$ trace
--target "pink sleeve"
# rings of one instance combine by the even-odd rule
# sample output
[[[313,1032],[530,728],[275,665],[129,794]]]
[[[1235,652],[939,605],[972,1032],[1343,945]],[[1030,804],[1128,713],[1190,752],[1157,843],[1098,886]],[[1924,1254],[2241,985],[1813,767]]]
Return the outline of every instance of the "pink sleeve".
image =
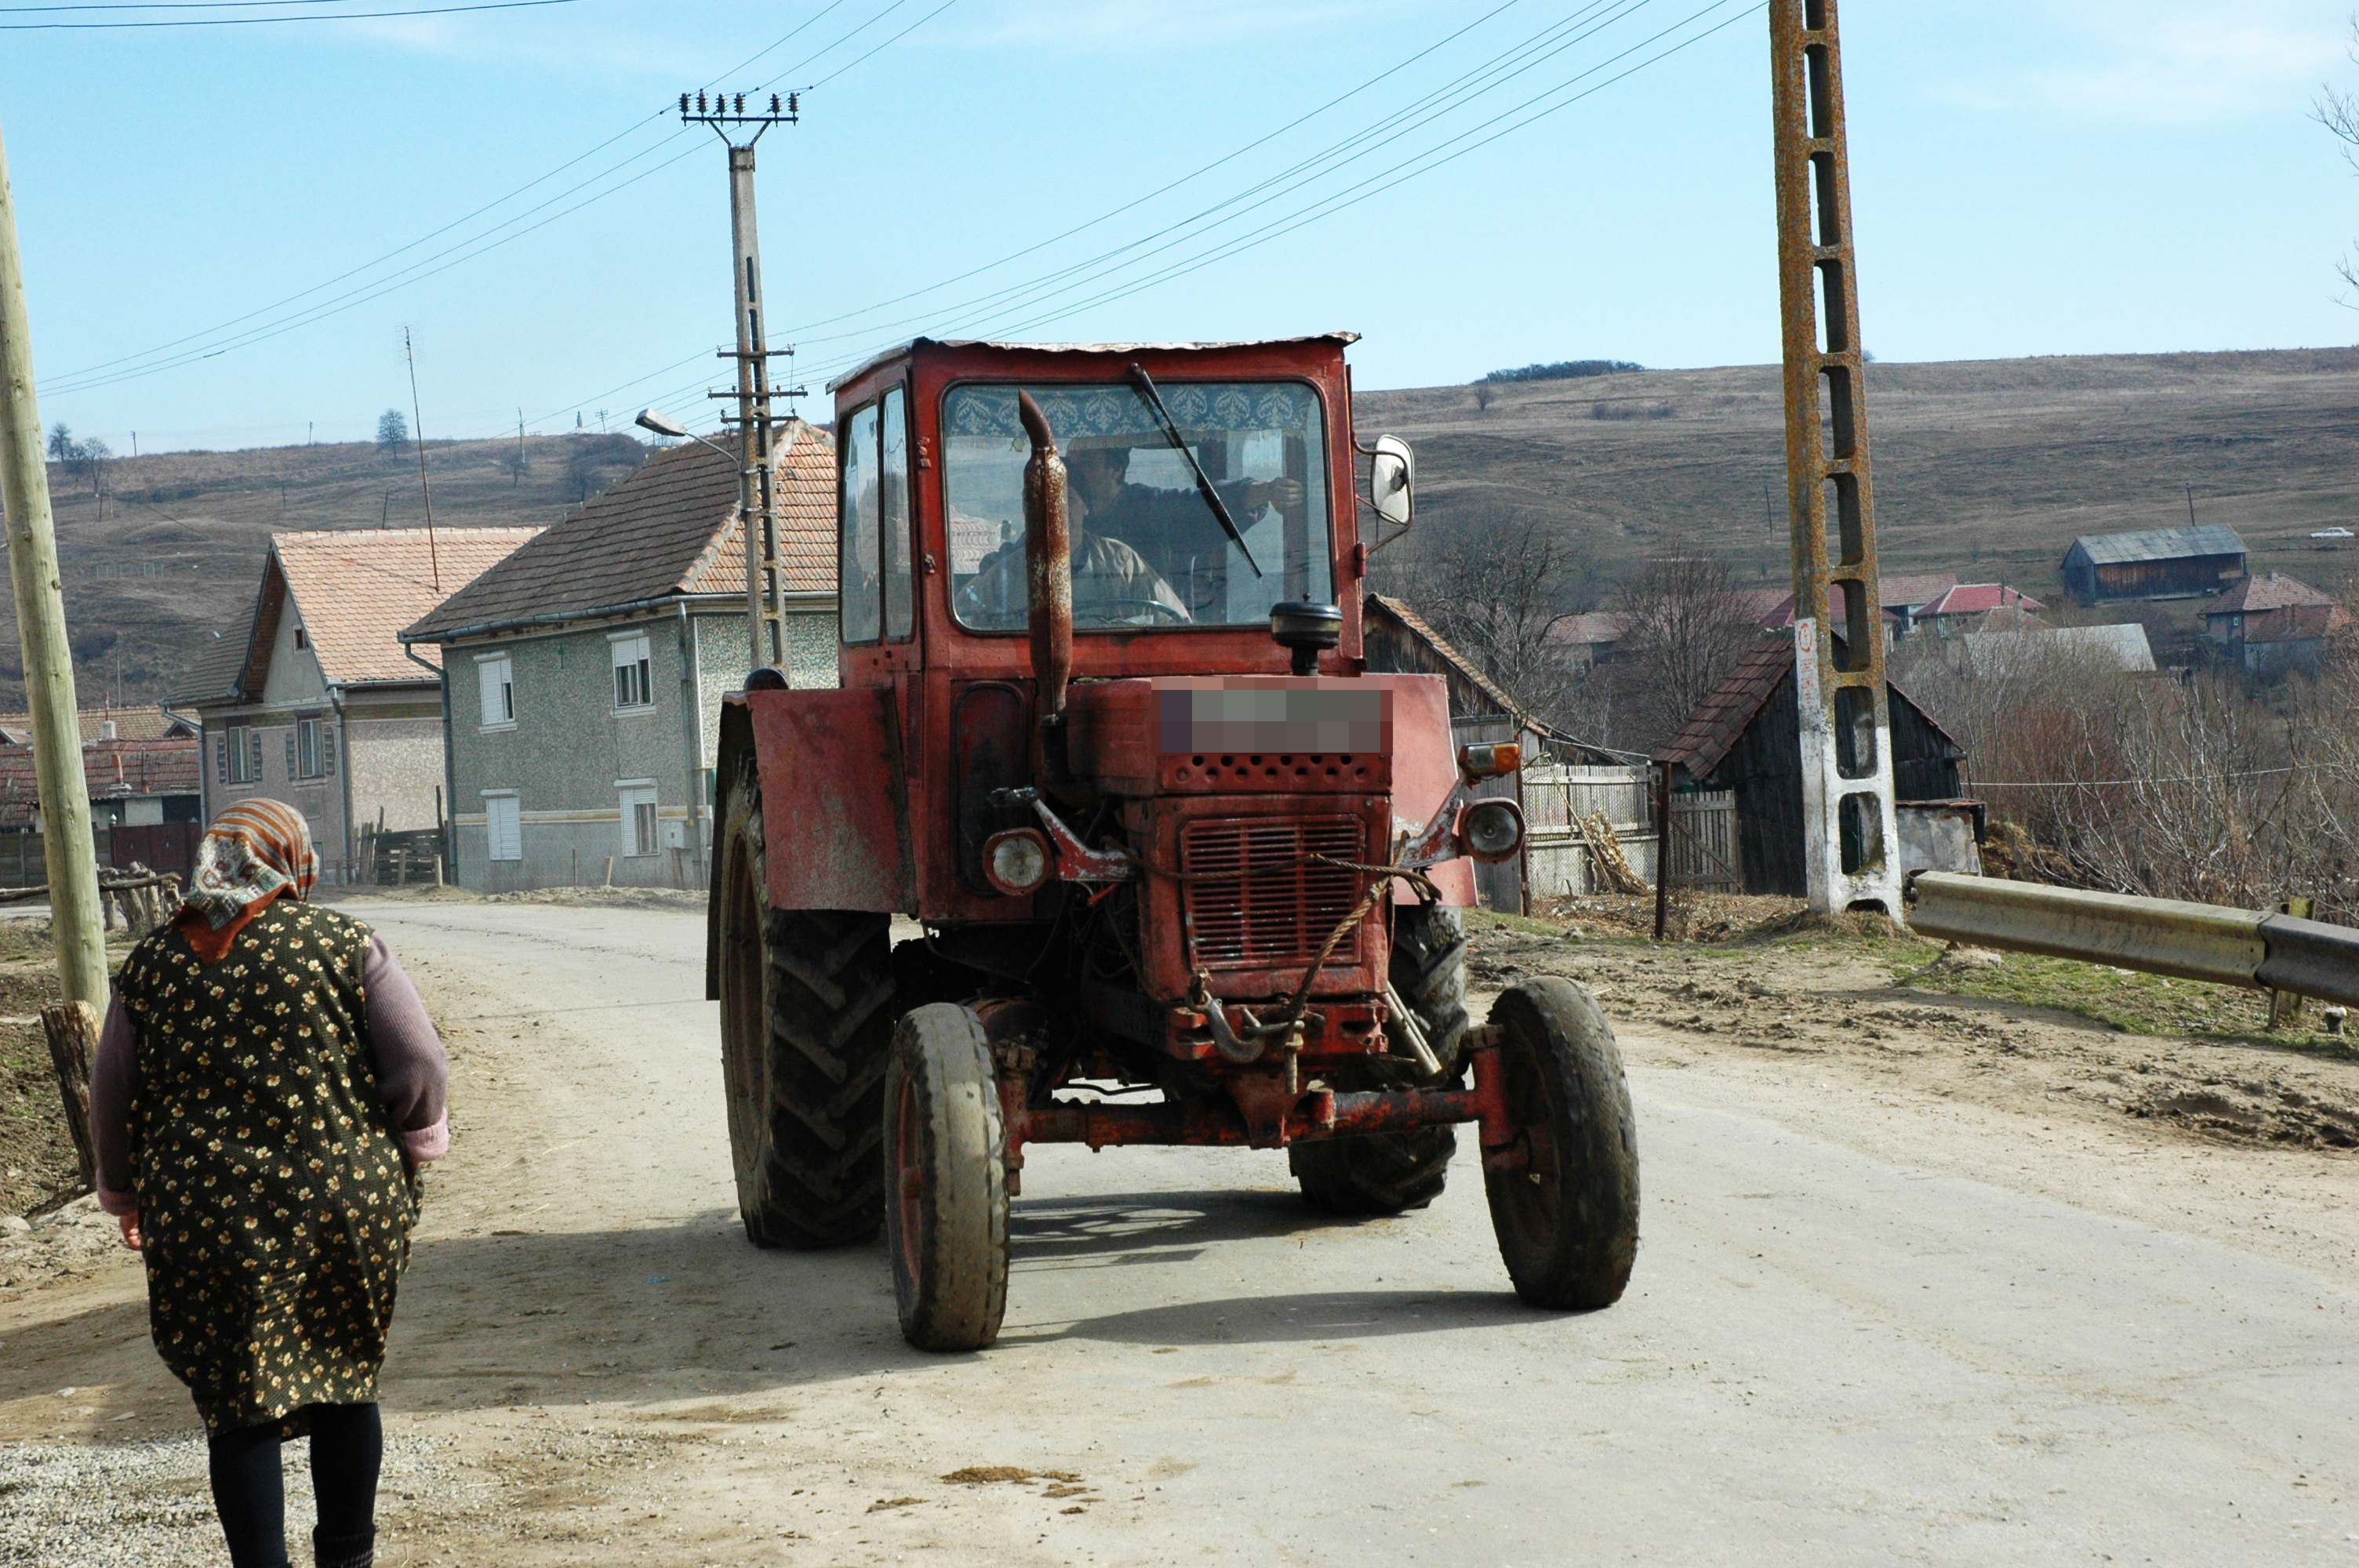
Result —
[[[97,1193],[102,1206],[108,1214],[120,1216],[137,1212],[131,1152],[131,1106],[139,1087],[136,1033],[119,997],[110,998],[92,1069],[91,1091],[92,1134],[97,1166]]]
[[[380,1091],[411,1160],[423,1164],[448,1153],[447,1057],[439,1035],[415,988],[380,937],[373,937],[364,970],[369,1039]]]

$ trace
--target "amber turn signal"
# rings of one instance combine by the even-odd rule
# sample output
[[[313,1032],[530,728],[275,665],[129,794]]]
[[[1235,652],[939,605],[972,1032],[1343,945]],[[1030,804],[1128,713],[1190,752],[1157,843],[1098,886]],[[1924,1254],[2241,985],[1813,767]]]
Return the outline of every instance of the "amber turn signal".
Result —
[[[1459,762],[1462,773],[1469,779],[1484,779],[1516,773],[1521,763],[1520,745],[1512,743],[1470,744],[1460,751]]]

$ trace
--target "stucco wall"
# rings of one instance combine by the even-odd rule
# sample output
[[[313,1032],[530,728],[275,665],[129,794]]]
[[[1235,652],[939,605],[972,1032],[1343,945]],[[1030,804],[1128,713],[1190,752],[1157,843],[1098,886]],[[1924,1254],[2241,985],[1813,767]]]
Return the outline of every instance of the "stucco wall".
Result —
[[[384,827],[389,831],[425,829],[436,826],[436,795],[443,785],[442,728],[440,717],[415,716],[391,719],[373,717],[368,708],[354,704],[348,711],[346,734],[355,844],[361,828],[376,827],[382,811]]]

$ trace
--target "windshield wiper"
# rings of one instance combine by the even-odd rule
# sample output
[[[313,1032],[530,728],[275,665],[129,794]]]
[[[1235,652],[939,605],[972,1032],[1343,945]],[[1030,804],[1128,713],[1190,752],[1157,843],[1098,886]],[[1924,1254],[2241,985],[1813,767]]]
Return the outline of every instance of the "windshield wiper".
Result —
[[[1191,447],[1188,445],[1147,373],[1136,362],[1127,370],[1127,380],[1158,421],[1168,440],[1185,459],[1193,474],[1201,494],[1232,542],[1235,545],[1256,578],[1264,576],[1238,526]]]

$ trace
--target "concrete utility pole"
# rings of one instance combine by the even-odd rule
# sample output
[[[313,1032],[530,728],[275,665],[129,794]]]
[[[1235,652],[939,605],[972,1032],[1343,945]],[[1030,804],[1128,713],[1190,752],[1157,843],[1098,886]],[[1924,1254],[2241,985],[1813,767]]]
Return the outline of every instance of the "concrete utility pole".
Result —
[[[740,517],[745,535],[750,667],[774,666],[791,678],[784,618],[783,587],[773,466],[768,360],[774,352],[791,357],[792,347],[772,351],[766,347],[755,191],[755,146],[769,126],[799,121],[799,94],[770,95],[766,114],[758,103],[749,114],[745,95],[680,95],[679,109],[683,123],[711,125],[728,149],[733,235],[732,290],[737,347],[718,353],[737,362],[737,385],[734,392],[710,395],[737,399],[740,464]],[[754,127],[742,145],[732,138],[729,127]],[[801,395],[799,387],[784,395]]]
[[[79,725],[78,708],[29,342],[29,322],[4,141],[0,143],[0,501],[6,508],[8,557],[34,738],[37,786],[44,832],[47,873],[61,991],[67,1000],[103,1009],[109,997],[94,844]]]
[[[1836,0],[1771,0],[1775,161],[1795,605],[1796,667],[1808,898],[1817,914],[1875,907],[1898,921],[1904,915],[1873,502],[1842,84]],[[1832,623],[1832,593],[1843,590],[1844,625]]]

